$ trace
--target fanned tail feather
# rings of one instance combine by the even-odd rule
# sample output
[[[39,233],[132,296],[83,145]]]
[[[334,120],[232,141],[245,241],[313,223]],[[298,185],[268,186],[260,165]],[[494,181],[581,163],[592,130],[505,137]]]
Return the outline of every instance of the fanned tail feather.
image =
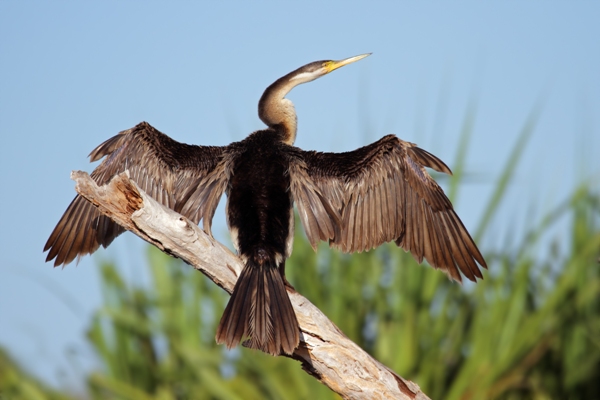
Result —
[[[229,348],[235,347],[243,339],[249,339],[245,342],[248,347],[261,350],[275,356],[283,353],[291,355],[299,343],[299,326],[282,278],[275,263],[267,263],[260,265],[249,259],[237,281],[230,299],[221,319],[217,332],[216,339],[217,343],[224,343]]]

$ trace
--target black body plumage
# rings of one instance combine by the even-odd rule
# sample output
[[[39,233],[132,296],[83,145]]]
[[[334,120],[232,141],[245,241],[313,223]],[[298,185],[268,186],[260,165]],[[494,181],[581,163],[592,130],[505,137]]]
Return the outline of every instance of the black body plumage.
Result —
[[[260,248],[262,252],[267,252],[272,259],[277,254],[281,257],[285,255],[286,243],[293,234],[290,225],[292,213],[292,201],[286,153],[281,147],[286,145],[280,142],[281,133],[271,129],[254,133],[244,140],[231,146],[233,151],[237,154],[233,163],[232,174],[227,190],[227,216],[230,229],[238,229],[237,249],[241,257],[258,257],[253,252]]]
[[[275,128],[256,132],[241,142],[231,145],[231,151],[235,156],[232,165],[232,173],[227,190],[227,219],[236,249],[245,264],[223,316],[217,332],[217,342],[225,343],[229,346],[237,344],[244,337],[249,338],[248,347],[262,349],[274,355],[279,354],[281,348],[286,353],[292,353],[298,342],[298,324],[284,284],[285,280],[284,270],[285,260],[290,254],[293,237],[293,200],[291,196],[286,153],[281,142],[282,133]]]
[[[483,278],[479,266],[486,268],[485,260],[439,185],[427,174],[426,167],[450,175],[450,170],[441,160],[413,144],[389,135],[367,146],[346,153],[326,153],[302,150],[293,146],[296,134],[296,116],[293,105],[285,96],[296,85],[310,81],[366,56],[362,55],[343,60],[310,63],[284,76],[268,87],[259,102],[259,117],[269,128],[255,132],[242,141],[223,146],[198,146],[179,143],[144,122],[109,139],[92,151],[90,161],[104,160],[90,175],[100,186],[124,171],[150,196],[196,223],[203,221],[203,228],[210,236],[212,219],[222,194],[227,193],[227,218],[233,242],[244,265],[217,330],[217,342],[233,347],[246,338],[249,346],[276,355],[282,352],[291,354],[299,343],[299,325],[286,290],[285,260],[291,255],[294,229],[293,204],[297,206],[300,220],[313,249],[322,241],[344,252],[365,251],[391,241],[409,252],[420,262],[425,259],[434,267],[442,270],[455,280],[461,282],[463,276],[472,281]],[[107,246],[124,230],[82,197],[76,195],[51,234],[44,248],[48,253],[47,260],[58,266]]]

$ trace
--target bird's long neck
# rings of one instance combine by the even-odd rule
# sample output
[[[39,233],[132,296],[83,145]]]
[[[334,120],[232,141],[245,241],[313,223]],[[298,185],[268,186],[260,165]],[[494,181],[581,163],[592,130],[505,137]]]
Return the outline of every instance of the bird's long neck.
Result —
[[[259,102],[259,117],[268,126],[276,129],[283,133],[282,141],[287,144],[293,145],[296,137],[297,125],[297,118],[294,105],[290,100],[284,97],[295,87],[303,81],[289,81],[289,74],[276,81],[265,90]]]

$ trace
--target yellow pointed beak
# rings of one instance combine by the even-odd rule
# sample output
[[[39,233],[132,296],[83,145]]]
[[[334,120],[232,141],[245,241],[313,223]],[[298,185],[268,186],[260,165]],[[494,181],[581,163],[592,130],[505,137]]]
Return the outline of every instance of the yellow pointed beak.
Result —
[[[358,61],[372,54],[373,53],[368,53],[364,54],[336,61],[328,61],[324,63],[324,67],[326,71],[326,73],[328,73],[334,70],[354,62]]]

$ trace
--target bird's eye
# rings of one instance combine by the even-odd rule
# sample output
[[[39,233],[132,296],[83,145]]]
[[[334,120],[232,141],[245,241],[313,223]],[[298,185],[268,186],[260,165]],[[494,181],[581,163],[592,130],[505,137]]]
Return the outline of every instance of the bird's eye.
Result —
[[[326,69],[328,73],[329,72],[330,72],[335,69],[335,67],[334,69],[336,63],[332,61],[326,61],[322,63],[322,67]]]

